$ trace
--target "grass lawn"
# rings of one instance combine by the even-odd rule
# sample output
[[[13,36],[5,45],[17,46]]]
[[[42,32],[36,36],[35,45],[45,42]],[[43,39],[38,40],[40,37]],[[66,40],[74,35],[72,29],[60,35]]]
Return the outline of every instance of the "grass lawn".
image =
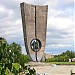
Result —
[[[51,64],[63,65],[75,65],[75,62],[47,62]]]

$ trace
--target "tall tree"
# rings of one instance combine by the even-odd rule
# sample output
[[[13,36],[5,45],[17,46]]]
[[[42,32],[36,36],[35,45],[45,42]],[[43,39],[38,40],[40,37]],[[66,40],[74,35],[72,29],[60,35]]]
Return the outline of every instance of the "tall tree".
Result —
[[[19,62],[19,57],[21,54],[21,46],[17,44],[14,42],[11,44],[10,43],[10,47],[12,55],[14,61],[12,62]]]
[[[7,57],[8,59],[9,48],[10,48],[8,43],[7,42],[4,38],[0,37],[0,62],[4,62],[2,63],[6,62],[7,63],[8,62]]]

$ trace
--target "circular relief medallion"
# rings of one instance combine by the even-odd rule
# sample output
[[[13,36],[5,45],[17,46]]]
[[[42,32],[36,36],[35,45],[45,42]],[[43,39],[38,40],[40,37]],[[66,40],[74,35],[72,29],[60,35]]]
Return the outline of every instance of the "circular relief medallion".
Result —
[[[41,48],[42,44],[41,46],[41,41],[40,40],[35,38],[35,39],[32,40],[30,44],[31,49],[35,52],[38,52]]]

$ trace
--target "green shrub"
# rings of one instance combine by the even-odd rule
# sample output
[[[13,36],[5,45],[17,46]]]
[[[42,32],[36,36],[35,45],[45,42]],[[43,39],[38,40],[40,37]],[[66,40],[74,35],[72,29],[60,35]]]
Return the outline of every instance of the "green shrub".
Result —
[[[13,43],[9,45],[5,39],[4,38],[0,38],[0,75],[18,75],[19,72],[20,74],[20,70],[22,71],[21,72],[25,70],[25,71],[28,70],[29,72],[29,74],[27,75],[35,75],[36,71],[35,73],[34,69],[30,69],[30,68],[25,69],[25,63],[29,62],[30,60],[28,56],[21,53],[21,46],[13,42]],[[21,65],[22,69],[20,69],[20,65]]]

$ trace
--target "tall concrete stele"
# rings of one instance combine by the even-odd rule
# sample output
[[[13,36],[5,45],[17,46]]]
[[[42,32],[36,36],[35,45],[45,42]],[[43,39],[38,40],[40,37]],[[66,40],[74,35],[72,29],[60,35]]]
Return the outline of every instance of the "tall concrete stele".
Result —
[[[23,3],[20,4],[21,9],[22,23],[23,27],[24,39],[25,43],[26,51],[29,56],[31,60],[36,61],[41,61],[42,58],[44,54],[46,40],[46,36],[47,24],[47,18],[48,6],[47,5],[45,6],[34,5],[28,4],[23,2]]]

